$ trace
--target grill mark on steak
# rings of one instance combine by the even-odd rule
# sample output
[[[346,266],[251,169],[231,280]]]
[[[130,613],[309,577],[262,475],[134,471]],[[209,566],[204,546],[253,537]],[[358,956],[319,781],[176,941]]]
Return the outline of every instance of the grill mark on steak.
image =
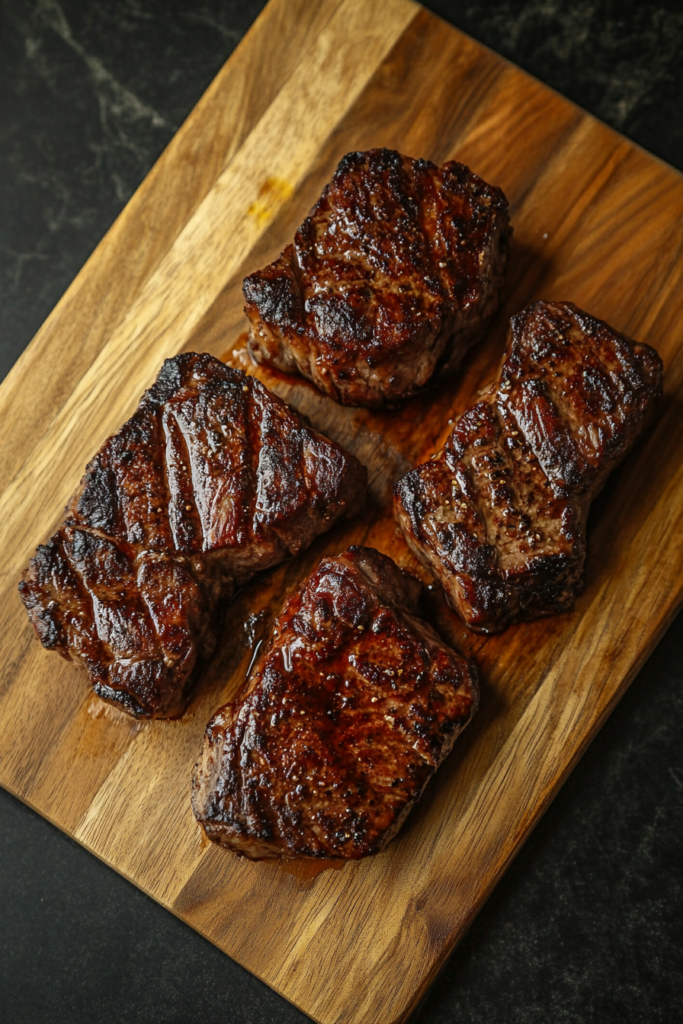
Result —
[[[191,454],[188,442],[182,427],[173,411],[164,410],[162,419],[166,456],[164,460],[165,473],[168,489],[168,518],[176,550],[188,553],[201,550],[205,540],[198,508]]]
[[[585,530],[590,504],[642,431],[662,391],[662,363],[654,349],[627,338],[570,303],[536,302],[512,318],[501,378],[485,397],[460,417],[442,450],[429,461],[406,474],[395,486],[395,513],[410,547],[443,585],[449,602],[473,630],[496,633],[512,622],[570,610],[582,585],[586,547]]]
[[[249,858],[313,858],[356,859],[381,851],[393,837],[478,706],[478,686],[475,666],[446,646],[429,625],[416,616],[421,584],[374,549],[353,547],[338,557],[324,559],[286,603],[263,654],[257,659],[241,697],[219,710],[207,727],[202,755],[193,772],[193,810],[208,839]]]
[[[453,160],[440,168],[426,160],[413,160],[392,150],[376,149],[345,155],[309,216],[275,262],[244,279],[245,311],[251,323],[250,348],[256,360],[308,378],[324,392],[344,404],[374,406],[396,403],[423,387],[435,374],[440,377],[455,370],[470,346],[480,339],[498,303],[511,232],[505,195]]]
[[[366,471],[357,460],[315,431],[258,381],[206,354],[188,353],[166,361],[154,386],[144,395],[136,412],[118,433],[108,439],[90,463],[80,487],[69,504],[65,521],[46,545],[39,546],[19,585],[22,599],[42,645],[85,665],[96,693],[138,717],[175,717],[183,712],[201,664],[214,652],[216,608],[254,575],[302,549],[341,516],[354,511],[365,493]],[[257,468],[265,453],[280,453],[286,467],[273,473],[273,455],[267,469]],[[257,503],[261,491],[268,499]]]

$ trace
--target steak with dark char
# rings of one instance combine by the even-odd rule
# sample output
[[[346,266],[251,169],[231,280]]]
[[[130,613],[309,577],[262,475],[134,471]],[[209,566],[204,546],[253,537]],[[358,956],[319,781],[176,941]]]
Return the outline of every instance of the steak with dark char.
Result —
[[[476,668],[444,644],[429,625],[416,616],[421,584],[374,549],[353,547],[340,556],[324,559],[286,604],[274,627],[269,646],[256,664],[242,697],[220,709],[208,726],[202,756],[193,773],[193,811],[209,839],[250,858],[295,858],[356,859],[381,851],[400,828],[406,816],[476,710],[478,699]]]
[[[585,531],[590,504],[643,429],[662,391],[662,362],[654,349],[629,339],[570,303],[536,302],[512,318],[505,361],[497,384],[458,420],[443,449],[428,462],[409,472],[395,486],[395,512],[409,545],[443,585],[450,603],[472,629],[482,632],[500,631],[512,622],[569,610],[582,584],[586,548]]]
[[[256,359],[286,372],[301,374],[334,399],[348,405],[375,406],[393,404],[456,369],[466,352],[481,336],[498,304],[510,233],[507,202],[501,189],[488,185],[465,166],[452,160],[439,168],[427,160],[413,160],[389,149],[346,154],[313,210],[276,261],[244,279],[245,310],[251,322],[250,350]]]
[[[19,586],[22,598],[42,645],[86,666],[96,694],[138,717],[175,717],[183,712],[198,671],[215,647],[214,619],[220,599],[228,599],[255,574],[302,550],[344,514],[355,511],[364,494],[367,474],[358,461],[309,426],[257,380],[207,354],[183,354],[166,361],[154,386],[145,393],[135,414],[96,454],[67,510],[66,521],[32,559]]]

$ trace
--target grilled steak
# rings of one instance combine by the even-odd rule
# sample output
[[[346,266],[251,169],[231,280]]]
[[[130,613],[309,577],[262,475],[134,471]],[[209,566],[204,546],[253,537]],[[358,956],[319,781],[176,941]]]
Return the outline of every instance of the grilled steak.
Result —
[[[409,811],[475,711],[478,701],[476,668],[445,645],[415,613],[421,584],[374,549],[353,547],[340,556],[324,559],[286,604],[274,627],[271,643],[257,663],[241,698],[219,710],[207,728],[204,749],[193,775],[193,809],[208,838],[252,859],[284,857],[356,859],[382,850],[399,829]]]
[[[135,414],[97,453],[67,511],[66,521],[32,559],[19,586],[22,598],[42,645],[86,666],[96,694],[138,717],[173,717],[182,714],[201,663],[215,646],[214,619],[217,604],[256,573],[301,550],[343,514],[354,509],[365,491],[366,470],[351,456],[314,431],[258,381],[206,354],[183,354],[166,361],[155,384],[144,395]]]
[[[425,160],[414,160],[388,149],[347,154],[293,241],[274,263],[244,279],[245,311],[251,322],[250,350],[256,359],[282,370],[303,375],[336,400],[349,405],[376,406],[395,403],[418,390],[432,378],[455,370],[469,347],[479,339],[498,304],[510,233],[506,199],[501,190],[484,182],[463,165],[452,161],[440,168]]]
[[[428,462],[405,475],[395,486],[395,512],[409,545],[442,583],[450,603],[472,629],[482,632],[497,632],[516,620],[530,619],[571,609],[582,582],[586,546],[585,529],[590,503],[639,435],[662,390],[662,362],[654,349],[629,339],[569,303],[535,303],[512,318],[505,361],[497,384],[458,420],[443,449]]]

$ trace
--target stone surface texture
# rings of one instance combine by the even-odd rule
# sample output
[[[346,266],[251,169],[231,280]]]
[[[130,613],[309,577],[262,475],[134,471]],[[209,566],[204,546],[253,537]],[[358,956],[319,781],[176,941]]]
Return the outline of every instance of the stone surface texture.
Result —
[[[414,1015],[412,1024],[637,1024],[683,1021],[683,616],[679,616],[576,770]],[[0,0],[0,378],[6,374],[264,4],[223,0]],[[0,1020],[9,1024],[215,1024],[293,1024],[306,1018],[200,937],[12,797],[0,790]],[[657,155],[683,170],[683,1],[519,0],[480,2],[432,0],[426,6],[534,74]]]

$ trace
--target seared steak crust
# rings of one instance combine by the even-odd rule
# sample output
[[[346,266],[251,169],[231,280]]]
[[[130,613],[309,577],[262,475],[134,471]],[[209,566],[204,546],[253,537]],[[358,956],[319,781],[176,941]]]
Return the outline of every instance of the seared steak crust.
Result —
[[[585,526],[591,501],[639,435],[661,393],[663,368],[656,350],[629,339],[570,303],[536,302],[512,318],[506,355],[499,382],[458,420],[443,449],[428,462],[407,473],[395,486],[395,512],[409,545],[440,581],[452,606],[472,629],[482,632],[498,632],[514,621],[570,610],[583,581]]]
[[[357,859],[382,850],[399,828],[455,739],[472,717],[478,702],[476,668],[445,645],[431,628],[415,615],[421,584],[374,549],[353,547],[340,556],[325,559],[286,604],[274,627],[270,644],[257,663],[242,697],[219,710],[207,727],[204,748],[193,775],[193,809],[208,838],[252,859],[284,857]]]
[[[355,459],[312,429],[258,381],[206,354],[183,354],[166,361],[155,384],[144,395],[134,416],[97,452],[68,508],[64,524],[37,552],[24,573],[19,591],[42,645],[85,665],[96,693],[136,716],[173,717],[182,714],[199,666],[216,645],[213,624],[216,605],[256,573],[303,549],[342,515],[354,509],[365,492],[366,471]]]
[[[347,154],[293,241],[275,262],[244,279],[245,310],[251,322],[250,348],[255,358],[286,372],[299,373],[336,400],[348,405],[377,406],[394,403],[417,391],[433,377],[455,370],[469,347],[480,338],[498,303],[510,232],[506,198],[501,190],[484,182],[463,165],[452,160],[440,168],[425,160],[414,160],[388,149]]]

